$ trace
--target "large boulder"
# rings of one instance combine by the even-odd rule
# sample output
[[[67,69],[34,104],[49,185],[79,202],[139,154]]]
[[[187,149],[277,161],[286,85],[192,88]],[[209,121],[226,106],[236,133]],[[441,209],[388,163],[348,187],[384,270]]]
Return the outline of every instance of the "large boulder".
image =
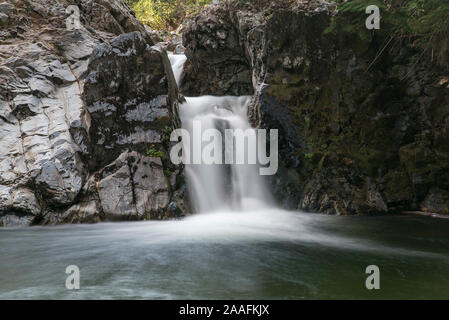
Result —
[[[83,97],[91,118],[89,137],[92,147],[89,160],[89,168],[94,171],[117,158],[122,153],[123,149],[130,148],[145,154],[149,150],[149,146],[162,143],[164,127],[172,127],[171,102],[178,97],[169,97],[169,83],[163,60],[168,58],[166,54],[157,47],[150,47],[138,31],[127,34],[121,35],[109,44],[105,43],[94,50],[89,63],[88,73],[85,83]]]
[[[170,185],[168,179],[164,174],[162,162],[159,158],[149,158],[135,152],[122,154],[114,163],[103,169],[101,173],[101,180],[97,183],[99,198],[105,215],[113,218],[118,216],[122,221],[122,217],[128,217],[132,219],[143,219],[160,218],[164,217],[170,198]]]

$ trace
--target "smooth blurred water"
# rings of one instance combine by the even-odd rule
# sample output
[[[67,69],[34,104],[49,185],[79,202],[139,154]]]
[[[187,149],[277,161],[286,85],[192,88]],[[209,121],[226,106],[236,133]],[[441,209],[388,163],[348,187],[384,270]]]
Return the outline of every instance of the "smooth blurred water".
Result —
[[[168,57],[170,62],[172,66],[173,72],[178,87],[181,83],[183,72],[184,65],[187,60],[187,58],[185,55],[181,55],[175,54],[171,52],[168,52]]]
[[[247,107],[251,100],[249,96],[234,97],[230,96],[219,97],[213,96],[192,97],[186,97],[186,102],[180,106],[180,115],[183,126],[190,134],[191,141],[183,141],[185,147],[190,153],[190,162],[185,164],[185,173],[187,184],[191,197],[192,204],[196,212],[209,212],[218,208],[225,210],[243,211],[272,206],[271,195],[266,187],[264,177],[259,174],[259,163],[248,164],[249,141],[243,140],[244,144],[243,150],[237,150],[235,138],[231,139],[231,143],[225,144],[225,130],[230,130],[233,135],[235,130],[246,131],[257,136],[256,131],[251,126],[247,118]],[[218,149],[223,152],[218,158],[226,158],[225,154],[232,155],[230,165],[218,164],[207,164],[202,161],[197,164],[193,164],[195,155],[201,157],[207,145],[213,145],[214,154]],[[209,130],[216,130],[220,135],[220,139],[215,139],[203,141],[202,136]],[[238,165],[236,160],[238,151],[244,156],[243,163]],[[258,144],[257,138],[254,144]]]
[[[243,213],[226,212],[196,215],[181,221],[75,225],[0,230],[0,299],[242,299],[436,299],[449,298],[449,221],[415,217],[335,217],[270,210]],[[372,264],[379,265],[381,272],[381,291],[368,291],[365,287],[365,268]],[[78,265],[81,271],[81,290],[69,292],[65,287],[65,268],[69,265]]]

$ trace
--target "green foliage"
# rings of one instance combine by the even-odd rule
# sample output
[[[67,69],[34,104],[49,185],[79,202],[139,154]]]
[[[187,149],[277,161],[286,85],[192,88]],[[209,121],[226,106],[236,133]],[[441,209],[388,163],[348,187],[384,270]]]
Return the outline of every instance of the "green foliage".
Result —
[[[313,152],[308,153],[304,153],[304,163],[307,169],[312,172],[316,170],[318,168],[316,167],[321,167],[325,157],[321,152]]]
[[[418,49],[431,56],[432,61],[436,61],[442,65],[448,65],[449,51],[449,1],[435,0],[372,0],[368,1],[364,0],[334,0],[338,5],[338,13],[334,18],[330,26],[325,32],[331,33],[344,32],[356,35],[363,40],[369,40],[376,34],[403,44],[405,40],[413,47]],[[377,5],[381,11],[381,29],[374,32],[365,28],[365,21],[367,17],[365,10],[368,5]]]
[[[162,141],[167,147],[170,142],[170,138],[173,130],[172,127],[166,125],[162,131]]]
[[[305,159],[310,160],[314,159],[313,158],[313,154],[311,153],[305,153],[304,155]]]
[[[161,160],[165,160],[166,158],[166,156],[164,152],[156,149],[154,148],[152,148],[147,151],[147,155],[148,157],[161,158]]]
[[[160,30],[175,29],[188,17],[196,14],[201,11],[204,7],[212,2],[212,0],[127,0],[128,4],[133,10],[141,21],[155,30]]]
[[[170,169],[166,168],[164,171],[165,176],[169,178],[170,177],[174,174],[173,173]]]
[[[265,16],[270,16],[274,9],[286,9],[293,8],[297,6],[299,2],[298,0],[228,0],[231,8],[235,10],[247,10],[255,12],[264,12]]]

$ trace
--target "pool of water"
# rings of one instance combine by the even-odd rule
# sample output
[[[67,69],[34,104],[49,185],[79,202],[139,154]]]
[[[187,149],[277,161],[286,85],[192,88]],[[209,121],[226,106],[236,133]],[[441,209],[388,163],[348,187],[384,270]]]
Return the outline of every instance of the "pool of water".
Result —
[[[240,213],[221,212],[197,215],[180,221],[123,223],[106,223],[94,225],[72,225],[52,227],[37,227],[14,229],[0,229],[0,299],[402,299],[449,299],[449,221],[420,217],[391,216],[387,217],[339,217],[285,212],[278,209]],[[380,290],[367,290],[365,285],[367,265],[377,265],[380,269]],[[80,268],[80,290],[72,291],[66,289],[66,268],[71,264]]]

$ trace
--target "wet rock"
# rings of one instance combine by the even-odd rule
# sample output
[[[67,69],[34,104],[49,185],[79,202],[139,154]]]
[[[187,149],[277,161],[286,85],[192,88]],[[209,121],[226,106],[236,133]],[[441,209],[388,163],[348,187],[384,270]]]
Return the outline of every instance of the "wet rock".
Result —
[[[127,163],[123,163],[123,166],[119,167],[117,171],[101,180],[98,184],[98,190],[103,211],[107,217],[112,218],[115,216],[137,217],[137,214],[133,197],[133,188],[131,178],[130,169]]]
[[[41,211],[40,206],[32,190],[25,188],[15,188],[8,186],[4,186],[0,185],[0,213],[11,213],[15,212],[19,213],[23,215],[28,215],[33,216],[38,215]]]
[[[77,223],[96,223],[101,222],[104,218],[101,213],[102,209],[100,203],[96,201],[91,201],[89,202],[81,202],[76,204],[71,207],[63,214],[61,214],[58,223],[68,223],[72,224]]]
[[[165,175],[162,162],[160,158],[151,158],[142,156],[136,153],[130,155],[130,165],[132,174],[135,193],[136,208],[139,215],[148,215],[151,217],[160,219],[164,216],[167,209],[170,198],[169,190],[170,191],[169,181]]]
[[[445,214],[448,201],[446,194],[449,189],[449,155],[448,116],[447,72],[420,59],[418,64],[410,62],[418,58],[413,48],[403,47],[398,51],[385,52],[380,59],[376,57],[383,39],[367,41],[341,30],[335,34],[327,32],[333,16],[338,13],[334,4],[319,0],[308,2],[271,1],[269,7],[265,2],[240,4],[233,2],[219,2],[185,25],[184,42],[188,59],[183,89],[185,94],[242,94],[255,93],[248,113],[253,124],[257,127],[279,130],[280,171],[270,181],[279,202],[289,208],[334,214],[375,214],[418,209]],[[243,82],[235,77],[242,69],[246,75]],[[239,90],[233,90],[232,84],[239,84]]]
[[[159,158],[149,158],[135,152],[128,152],[123,154],[113,163],[105,168],[101,174],[102,178],[97,184],[99,197],[106,219],[116,220],[117,216],[131,220],[154,219],[159,219],[163,218],[167,209],[170,198],[170,186],[164,174],[162,162]]]
[[[0,217],[0,227],[22,227],[31,225],[32,217],[28,216],[24,216],[9,214],[2,217]]]
[[[435,213],[445,214],[449,214],[449,193],[446,189],[445,191],[436,188],[432,188],[424,200],[421,205],[421,210],[426,212]]]

